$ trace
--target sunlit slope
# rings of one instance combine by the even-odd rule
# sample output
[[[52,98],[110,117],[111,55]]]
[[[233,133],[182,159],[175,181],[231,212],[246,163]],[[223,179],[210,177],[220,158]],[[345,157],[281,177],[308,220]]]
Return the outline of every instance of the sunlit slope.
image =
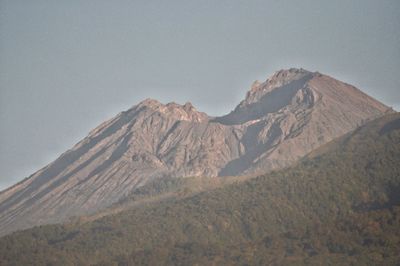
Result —
[[[113,262],[123,265],[150,265],[159,264],[182,265],[231,265],[255,264],[264,265],[313,265],[347,265],[352,263],[356,265],[396,265],[400,258],[400,114],[392,114],[374,121],[312,153],[295,167],[275,172],[247,181],[200,193],[190,197],[163,201],[157,204],[135,208],[82,224],[44,226],[12,234],[0,239],[0,260],[2,265],[43,264],[98,264],[109,265]]]
[[[198,177],[212,177],[257,175],[291,166],[311,151],[349,132],[371,120],[393,112],[389,107],[367,95],[353,86],[326,75],[301,69],[293,69],[279,70],[264,82],[255,82],[244,98],[233,111],[223,117],[212,117],[195,109],[193,105],[189,103],[182,105],[172,102],[165,105],[155,100],[147,99],[96,127],[83,139],[51,163],[17,184],[0,193],[0,236],[16,231],[40,225],[65,222],[73,216],[91,215],[110,207],[138,188],[158,179],[193,176]]]

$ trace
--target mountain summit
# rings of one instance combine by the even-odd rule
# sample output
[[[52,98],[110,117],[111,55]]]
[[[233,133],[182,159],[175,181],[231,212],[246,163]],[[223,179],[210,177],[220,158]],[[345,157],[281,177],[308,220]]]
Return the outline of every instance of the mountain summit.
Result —
[[[190,102],[183,105],[173,103],[163,104],[155,100],[148,99],[98,126],[85,138],[53,162],[19,183],[0,193],[0,235],[6,233],[40,224],[61,222],[70,217],[96,212],[109,206],[129,194],[138,187],[158,178],[169,177],[202,176],[211,177],[262,173],[290,165],[314,149],[354,129],[367,121],[381,116],[392,110],[352,86],[325,75],[301,69],[280,70],[264,82],[255,82],[243,101],[230,113],[224,116],[214,118],[196,110]]]

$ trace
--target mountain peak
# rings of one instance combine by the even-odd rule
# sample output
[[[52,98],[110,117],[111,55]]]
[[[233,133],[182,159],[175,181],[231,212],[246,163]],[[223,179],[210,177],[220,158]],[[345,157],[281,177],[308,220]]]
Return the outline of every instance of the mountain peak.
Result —
[[[208,115],[202,112],[197,111],[195,107],[189,102],[187,102],[183,105],[179,104],[175,102],[171,102],[164,104],[154,99],[148,98],[139,103],[137,107],[141,108],[145,108],[145,110],[150,110],[154,114],[162,114],[173,119],[180,120],[196,122],[202,122],[208,120]]]
[[[293,82],[297,80],[307,79],[312,77],[313,73],[309,71],[302,68],[291,68],[289,69],[282,69],[277,71],[264,82],[257,81],[259,80],[254,81],[249,91],[247,92],[245,100],[240,104],[240,106],[252,104],[252,103],[256,102],[267,93]]]
[[[271,78],[276,76],[277,77],[291,75],[298,75],[314,73],[310,71],[302,68],[290,68],[288,69],[281,69],[275,72],[271,77]]]
[[[306,70],[302,68],[291,68],[277,71],[264,82],[255,81],[246,95],[245,99],[230,113],[214,120],[227,125],[242,124],[282,112],[302,112],[309,109],[312,111],[315,105],[328,106],[336,106],[335,108],[342,106],[343,110],[346,109],[355,116],[362,116],[366,113],[386,112],[387,107],[373,99],[353,86],[339,81],[326,75]],[[334,107],[325,111],[331,111]]]
[[[378,117],[389,111],[387,107],[352,86],[329,77],[302,69],[292,68],[275,72],[270,78],[263,82],[255,81],[245,99],[229,115],[211,119],[204,113],[197,111],[189,101],[183,105],[173,102],[165,104],[153,99],[146,99],[126,112],[122,113],[98,126],[88,136],[46,167],[33,174],[27,179],[0,194],[0,234],[40,224],[66,221],[68,217],[90,213],[103,209],[118,201],[138,187],[157,178],[195,176],[231,176],[247,174],[262,173],[292,164],[312,150],[354,129],[368,120]]]
[[[150,98],[146,98],[146,99],[142,101],[138,104],[137,105],[137,106],[142,107],[146,107],[153,108],[163,106],[163,104],[157,100],[155,99]]]
[[[270,85],[270,87],[282,86],[283,85],[293,81],[301,79],[307,76],[312,76],[313,72],[311,72],[302,68],[292,68],[288,69],[282,69],[278,71],[275,72],[272,76],[267,79],[266,83]]]

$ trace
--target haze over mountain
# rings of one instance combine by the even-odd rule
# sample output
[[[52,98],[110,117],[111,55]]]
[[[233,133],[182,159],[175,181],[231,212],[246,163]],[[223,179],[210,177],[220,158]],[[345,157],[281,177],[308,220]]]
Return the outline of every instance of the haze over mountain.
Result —
[[[63,225],[48,225],[14,233],[0,239],[0,261],[2,265],[398,265],[400,258],[399,248],[400,244],[400,113],[386,115],[370,122],[314,151],[292,167],[213,190],[146,204],[137,205],[123,211],[92,220],[83,219]],[[160,180],[133,196],[151,194],[152,188],[162,194]],[[175,178],[175,185],[186,179]],[[174,187],[174,182],[167,186]]]
[[[302,69],[279,70],[264,82],[255,82],[243,101],[230,113],[221,117],[211,117],[204,113],[198,111],[189,103],[182,105],[174,103],[163,104],[155,100],[147,99],[99,126],[90,132],[88,136],[62,155],[55,161],[14,186],[0,193],[0,235],[6,233],[40,224],[61,222],[72,216],[94,213],[115,203],[135,189],[153,180],[164,177],[255,175],[291,165],[307,153],[373,119],[393,111],[354,87],[317,72],[310,72]]]

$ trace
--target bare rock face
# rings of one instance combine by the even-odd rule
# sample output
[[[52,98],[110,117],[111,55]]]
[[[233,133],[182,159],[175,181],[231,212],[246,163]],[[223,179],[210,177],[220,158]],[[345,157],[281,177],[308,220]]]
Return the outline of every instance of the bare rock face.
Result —
[[[92,213],[109,206],[138,187],[153,179],[166,177],[205,176],[213,177],[262,173],[289,165],[319,146],[354,129],[367,121],[392,111],[388,107],[377,101],[350,85],[343,83],[328,76],[299,69],[277,71],[273,76],[264,82],[255,82],[243,101],[230,113],[221,117],[213,118],[197,110],[189,103],[182,105],[171,103],[165,105],[155,100],[148,99],[98,126],[85,138],[50,164],[23,181],[0,193],[0,235],[41,224],[62,222],[70,217]]]

